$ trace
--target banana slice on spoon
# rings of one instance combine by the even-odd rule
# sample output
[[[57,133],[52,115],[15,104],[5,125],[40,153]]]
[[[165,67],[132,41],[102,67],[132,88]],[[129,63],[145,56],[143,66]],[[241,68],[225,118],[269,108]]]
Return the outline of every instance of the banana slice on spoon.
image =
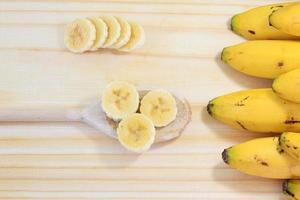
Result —
[[[102,109],[101,105],[101,101],[98,100],[97,102],[89,104],[88,106],[82,108],[80,107],[74,107],[47,105],[34,105],[30,106],[20,105],[12,105],[10,106],[6,105],[2,107],[0,105],[0,122],[39,122],[43,121],[52,122],[83,122],[96,129],[101,133],[105,134],[113,138],[117,139],[117,132],[116,132],[119,122],[113,120],[107,117],[106,113]],[[179,96],[173,95],[176,101],[177,109],[177,115],[174,121],[164,127],[158,128],[156,129],[155,142],[161,142],[170,140],[180,136],[183,131],[189,122],[191,118],[191,112],[190,107],[187,101],[183,98]],[[147,90],[137,92],[141,98],[150,91]]]

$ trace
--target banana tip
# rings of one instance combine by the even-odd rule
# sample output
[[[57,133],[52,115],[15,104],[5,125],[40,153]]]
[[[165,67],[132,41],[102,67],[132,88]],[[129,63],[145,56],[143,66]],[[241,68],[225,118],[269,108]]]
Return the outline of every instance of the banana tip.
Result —
[[[225,55],[227,48],[226,47],[222,49],[221,56],[220,56],[222,61],[226,63]]]
[[[224,149],[222,153],[222,157],[223,161],[227,164],[229,164],[228,153],[227,149]]]
[[[210,101],[207,106],[207,112],[210,113],[208,114],[212,116],[213,112],[212,114],[212,108],[214,105],[215,104],[211,103],[211,101]]]
[[[285,180],[282,185],[283,193],[292,197],[296,196],[290,191],[289,190],[289,181],[287,180]]]
[[[234,21],[237,15],[236,15],[232,16],[232,17],[230,21],[230,29],[234,32],[235,32],[234,27]]]

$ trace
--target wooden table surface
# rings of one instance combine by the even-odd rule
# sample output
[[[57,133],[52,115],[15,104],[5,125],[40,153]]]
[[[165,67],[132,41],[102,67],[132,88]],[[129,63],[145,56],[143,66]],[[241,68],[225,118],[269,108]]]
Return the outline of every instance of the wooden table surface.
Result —
[[[226,147],[253,138],[255,134],[232,129],[213,120],[206,112],[206,104],[213,97],[245,88],[270,87],[270,81],[248,77],[232,70],[220,62],[219,55],[223,47],[243,41],[239,36],[233,34],[228,28],[228,21],[232,15],[258,5],[279,2],[271,0],[115,0],[110,1],[100,0],[45,0],[22,1],[18,0],[0,0],[0,106],[24,105],[63,106],[83,106],[99,96],[107,83],[114,80],[125,80],[136,84],[138,88],[160,88],[177,92],[187,98],[192,108],[192,121],[182,136],[174,141],[155,146],[148,152],[142,155],[131,154],[122,148],[118,142],[80,123],[0,123],[0,199],[123,199],[192,199],[215,200],[271,200],[286,199],[281,194],[281,182],[247,176],[229,168],[221,160],[221,152]],[[82,54],[73,54],[66,50],[63,43],[63,35],[64,25],[76,18],[96,15],[101,14],[113,14],[141,23],[145,29],[147,40],[142,49],[129,53],[118,53],[107,50]]]

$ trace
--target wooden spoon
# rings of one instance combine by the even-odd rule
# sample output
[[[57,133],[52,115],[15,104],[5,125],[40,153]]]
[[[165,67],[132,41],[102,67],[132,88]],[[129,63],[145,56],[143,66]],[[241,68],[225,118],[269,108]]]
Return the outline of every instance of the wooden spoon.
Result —
[[[107,117],[101,107],[101,102],[99,101],[83,108],[56,107],[37,107],[39,106],[31,107],[10,107],[0,108],[0,121],[5,122],[39,122],[44,121],[53,122],[66,121],[64,122],[79,121],[88,124],[88,125],[113,138],[117,138],[116,130],[118,123]],[[161,142],[170,140],[180,136],[183,131],[191,119],[191,112],[190,107],[188,103],[185,99],[178,96],[174,96],[177,104],[177,110],[178,110],[176,118],[173,122],[166,126],[161,128],[156,128],[156,135],[155,142]],[[139,92],[141,98],[149,91],[145,90]]]

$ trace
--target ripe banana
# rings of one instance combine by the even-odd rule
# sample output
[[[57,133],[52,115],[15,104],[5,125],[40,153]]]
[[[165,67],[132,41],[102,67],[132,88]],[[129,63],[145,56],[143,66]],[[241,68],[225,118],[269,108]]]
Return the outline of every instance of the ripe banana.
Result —
[[[67,48],[71,51],[75,53],[81,53],[90,49],[93,45],[96,38],[96,29],[92,22],[87,19],[77,19],[71,23],[66,26],[64,34],[64,42]]]
[[[284,180],[283,187],[283,193],[291,198],[291,199],[298,200],[300,199],[300,180],[286,180],[285,182]]]
[[[281,179],[296,178],[300,177],[300,161],[294,159],[284,152],[278,150],[278,137],[268,137],[266,138],[261,138],[248,141],[234,146],[226,149],[222,152],[222,157],[225,163],[234,168],[244,173],[260,177]]]
[[[130,22],[131,30],[131,35],[129,41],[123,46],[118,50],[125,51],[131,51],[141,47],[144,44],[145,40],[145,34],[144,30],[142,26],[134,22]]]
[[[176,100],[175,99],[169,92],[160,90],[156,90],[148,92],[143,98],[142,97],[140,108],[140,112],[145,115],[149,117],[153,122],[156,127],[162,127],[167,125],[172,122],[176,118],[177,112]]]
[[[280,75],[284,73],[300,67],[300,43],[297,41],[289,41],[277,40],[277,41],[258,40],[256,41],[250,41],[239,44],[233,46],[227,47],[223,49],[221,59],[226,63],[235,69],[243,73],[253,76],[273,79]]]
[[[299,89],[300,77],[300,69],[296,69],[281,75],[274,80],[272,86],[273,91],[282,98],[298,103],[300,103],[300,93]]]
[[[289,131],[300,132],[300,104],[293,103],[280,98],[270,89],[254,89],[252,90],[246,90],[225,95],[216,98],[210,101],[207,107],[207,110],[210,115],[216,119],[226,124],[236,128],[258,132],[277,132],[279,133]]]
[[[115,17],[111,16],[101,16],[101,18],[106,24],[108,28],[108,34],[107,38],[102,47],[105,48],[110,47],[117,41],[120,36],[121,31],[121,27],[119,23]]]
[[[288,154],[295,159],[296,159],[300,160],[300,133],[288,132],[283,132],[279,138],[279,144],[282,150],[283,150]]]
[[[105,42],[108,35],[108,29],[106,23],[99,17],[91,17],[89,18],[88,18],[94,25],[96,29],[96,38],[93,45],[92,46],[90,50],[97,50],[97,49],[102,47],[104,43]]]
[[[275,11],[270,15],[269,20],[270,25],[274,27],[280,31],[293,35],[300,36],[300,15],[299,11],[300,9],[300,5],[299,3],[295,3],[295,4],[290,5],[283,8]]]
[[[129,83],[118,81],[109,84],[104,90],[102,94],[102,108],[108,117],[109,117],[117,121],[124,118],[137,111],[139,106],[139,95],[135,87]]]
[[[116,42],[112,45],[112,48],[114,48],[118,49],[123,46],[129,41],[131,34],[131,27],[129,23],[127,21],[120,17],[115,17],[119,23],[121,27],[121,31],[120,36]]]
[[[232,17],[231,22],[231,29],[237,34],[242,36],[247,39],[251,40],[284,39],[299,39],[299,37],[290,35],[280,31],[269,25],[269,15],[273,12],[286,6],[291,4],[289,3],[283,3],[281,4],[274,4],[263,6],[257,7],[236,15]]]
[[[135,113],[130,115],[119,123],[117,130],[118,139],[121,144],[127,149],[135,152],[140,153],[147,151],[150,148],[154,141],[155,137],[155,130],[153,122],[146,116],[142,114]]]

